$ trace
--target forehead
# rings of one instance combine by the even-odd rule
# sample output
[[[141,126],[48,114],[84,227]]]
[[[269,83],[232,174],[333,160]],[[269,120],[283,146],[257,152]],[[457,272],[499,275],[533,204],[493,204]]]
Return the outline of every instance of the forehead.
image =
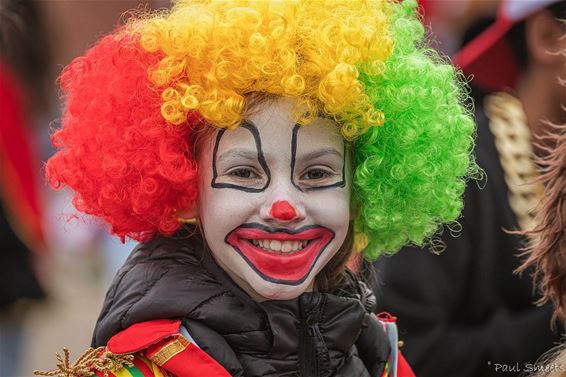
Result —
[[[341,151],[344,144],[338,125],[331,120],[324,118],[317,118],[307,125],[298,127],[296,131],[293,131],[296,124],[293,114],[295,105],[295,100],[287,98],[280,98],[270,101],[266,101],[255,106],[253,110],[244,115],[244,120],[256,129],[266,152],[283,148],[287,149],[295,137],[298,149],[315,149],[321,147],[333,147]],[[228,138],[225,148],[235,147],[250,144],[251,139],[248,131],[240,127],[234,131],[227,131],[224,137]]]

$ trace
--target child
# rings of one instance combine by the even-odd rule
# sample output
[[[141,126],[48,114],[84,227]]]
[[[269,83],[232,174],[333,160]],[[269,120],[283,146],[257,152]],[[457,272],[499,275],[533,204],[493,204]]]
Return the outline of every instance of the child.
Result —
[[[470,158],[474,124],[460,101],[464,99],[454,69],[422,46],[424,30],[415,15],[416,1],[298,1],[178,1],[169,12],[141,16],[102,40],[63,71],[61,79],[67,102],[61,129],[52,136],[58,152],[47,164],[47,174],[53,187],[69,186],[75,193],[74,206],[105,221],[115,235],[140,241],[110,287],[92,339],[95,347],[71,366],[61,360],[60,370],[101,375],[136,369],[144,374],[190,376],[352,376],[410,375],[410,369],[399,356],[394,328],[387,318],[380,323],[372,312],[375,299],[365,284],[345,266],[354,251],[372,259],[382,252],[394,252],[406,243],[422,244],[443,223],[457,219],[466,177],[476,168]]]

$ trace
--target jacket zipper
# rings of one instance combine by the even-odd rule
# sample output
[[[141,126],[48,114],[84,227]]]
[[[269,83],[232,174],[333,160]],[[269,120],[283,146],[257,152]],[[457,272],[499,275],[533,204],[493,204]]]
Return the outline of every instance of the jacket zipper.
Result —
[[[309,304],[301,307],[302,328],[299,348],[300,352],[300,377],[324,377],[328,374],[329,364],[329,356],[327,348],[319,328],[320,314],[322,300],[320,295],[312,295],[312,300]]]

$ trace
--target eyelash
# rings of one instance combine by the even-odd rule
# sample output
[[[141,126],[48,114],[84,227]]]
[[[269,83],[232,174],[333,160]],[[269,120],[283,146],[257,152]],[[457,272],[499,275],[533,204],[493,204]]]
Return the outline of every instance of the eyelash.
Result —
[[[238,179],[257,179],[259,178],[259,174],[255,171],[255,169],[247,167],[238,167],[227,172],[227,176],[228,175],[232,176]],[[241,174],[242,172],[247,173],[251,176],[242,176]]]
[[[333,172],[326,169],[320,168],[311,168],[301,175],[300,179],[303,180],[316,181],[323,180],[327,178],[331,177],[335,174]],[[313,172],[320,173],[322,173],[323,177],[313,178],[308,178],[308,175]]]
[[[335,175],[333,171],[323,168],[318,167],[314,168],[311,168],[307,170],[298,178],[302,181],[321,181],[328,178],[332,177]],[[259,179],[261,174],[258,174],[254,168],[248,167],[240,167],[229,170],[226,174],[235,178],[236,179],[246,180]],[[314,173],[318,174],[323,176],[313,178],[308,176]]]

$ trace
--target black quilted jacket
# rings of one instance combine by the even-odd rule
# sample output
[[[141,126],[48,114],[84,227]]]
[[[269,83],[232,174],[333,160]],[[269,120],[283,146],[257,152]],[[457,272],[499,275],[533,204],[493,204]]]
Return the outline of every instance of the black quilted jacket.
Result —
[[[389,343],[381,326],[366,308],[364,285],[355,280],[351,274],[341,288],[332,293],[307,292],[294,300],[255,302],[230,279],[214,262],[197,237],[190,238],[178,236],[169,238],[157,238],[136,248],[116,276],[107,296],[93,335],[93,346],[104,345],[111,336],[135,323],[156,319],[180,318],[197,344],[234,376],[300,376],[304,377],[326,376],[373,377],[381,375],[390,350]]]

